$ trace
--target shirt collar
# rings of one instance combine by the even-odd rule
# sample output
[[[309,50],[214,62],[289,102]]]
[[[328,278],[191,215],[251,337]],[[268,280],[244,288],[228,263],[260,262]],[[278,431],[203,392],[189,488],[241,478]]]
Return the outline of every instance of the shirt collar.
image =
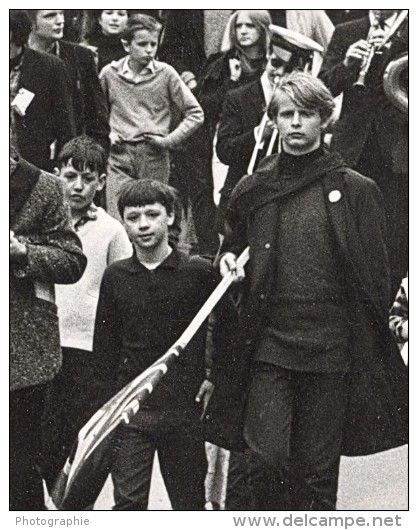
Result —
[[[176,269],[179,267],[181,255],[177,249],[173,248],[173,250],[169,256],[155,269],[152,271],[156,271],[164,269]],[[124,261],[121,265],[128,271],[134,273],[147,271],[148,272],[152,272],[148,269],[138,260],[134,251],[132,256]]]
[[[155,72],[155,61],[151,60],[146,67],[142,70],[140,74],[135,73],[131,68],[129,64],[130,55],[127,55],[124,60],[122,66],[122,73],[126,78],[131,79],[135,79],[139,77],[141,77],[146,74],[144,73],[149,73],[154,74]]]
[[[97,206],[92,203],[89,208],[82,216],[74,225],[74,230],[77,231],[88,222],[97,220],[98,214],[98,210]]]
[[[388,18],[384,20],[385,26],[385,30],[391,28],[396,19],[398,15],[398,13],[394,13],[393,15]],[[371,24],[373,26],[375,22],[376,18],[372,11],[370,9],[369,14],[370,25]]]

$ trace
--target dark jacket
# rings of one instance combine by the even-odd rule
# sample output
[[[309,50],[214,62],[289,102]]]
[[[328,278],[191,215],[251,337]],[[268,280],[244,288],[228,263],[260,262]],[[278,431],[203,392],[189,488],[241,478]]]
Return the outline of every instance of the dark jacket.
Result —
[[[19,83],[19,87],[32,92],[35,96],[27,108],[25,117],[15,113],[15,127],[18,149],[23,157],[38,167],[47,170],[52,170],[51,152],[50,147],[53,142],[57,141],[57,151],[76,134],[72,103],[72,92],[65,66],[59,58],[27,48],[23,54]]]
[[[99,143],[107,150],[110,142],[109,137],[110,128],[109,125],[109,115],[105,96],[102,89],[98,76],[93,54],[88,48],[65,41],[59,41],[59,56],[66,64],[68,73],[72,84],[72,93],[77,135],[86,134],[91,137]]]
[[[204,15],[203,10],[167,10],[167,18],[158,54],[159,60],[166,62],[171,65],[181,74],[186,71],[192,72],[197,78],[202,74],[206,59],[204,43]]]
[[[322,183],[331,233],[345,266],[345,273],[350,286],[350,300],[347,308],[351,329],[351,343],[350,396],[342,454],[353,455],[374,453],[406,443],[408,381],[406,368],[403,364],[387,323],[390,300],[390,291],[387,256],[385,244],[385,222],[380,193],[375,183],[346,167],[338,155],[327,155],[313,164],[302,180],[305,186],[319,178]],[[218,335],[218,351],[230,351],[230,356],[218,361],[220,369],[214,375],[215,384],[219,382],[220,399],[213,395],[208,415],[219,413],[217,408],[222,401],[222,388],[226,386],[235,410],[244,403],[246,381],[253,351],[269,309],[274,279],[272,256],[280,251],[276,227],[280,198],[289,193],[296,193],[298,187],[283,189],[278,176],[278,156],[264,158],[256,174],[242,179],[235,189],[231,198],[229,214],[232,229],[223,246],[223,251],[231,251],[238,255],[248,244],[250,248],[250,261],[248,266],[237,334],[232,332],[223,344]],[[229,410],[228,403],[222,403],[222,410]],[[337,190],[338,201],[332,202]],[[240,428],[239,420],[234,423]]]
[[[212,130],[212,139],[215,132],[215,128],[219,121],[222,109],[227,93],[232,89],[237,88],[257,79],[262,75],[266,63],[260,60],[259,68],[250,73],[243,72],[237,82],[230,79],[230,68],[229,63],[230,59],[239,57],[236,49],[232,48],[225,52],[211,55],[207,60],[201,77],[196,88],[196,96],[205,113],[205,122],[209,123]]]
[[[101,32],[87,37],[86,40],[87,45],[97,48],[96,52],[98,62],[97,69],[100,74],[102,68],[113,61],[117,61],[127,55],[127,53],[124,48],[121,40],[120,35],[112,36],[108,36]]]
[[[219,125],[216,149],[219,159],[229,167],[224,185],[221,191],[221,198],[220,207],[226,208],[227,203],[234,187],[243,176],[247,174],[248,168],[256,142],[253,129],[259,125],[266,109],[266,104],[260,79],[257,80],[234,90],[230,91],[227,95],[224,103]]]
[[[331,147],[342,155],[347,164],[355,167],[362,153],[369,135],[372,131],[388,166],[397,173],[405,164],[405,160],[399,160],[400,149],[405,153],[408,132],[407,125],[407,116],[393,106],[383,92],[383,73],[389,62],[408,49],[407,32],[404,28],[393,37],[391,47],[380,56],[375,54],[366,81],[366,89],[360,89],[354,85],[358,77],[360,66],[360,60],[347,67],[343,65],[346,52],[351,45],[361,39],[366,39],[370,26],[369,17],[337,25],[324,59],[319,76],[335,97],[344,94],[340,118],[334,126]]]
[[[10,228],[19,241],[26,243],[28,251],[26,264],[10,263],[10,389],[14,390],[42,383],[52,379],[61,366],[61,355],[57,311],[54,301],[54,283],[70,284],[78,281],[83,274],[87,261],[82,252],[81,243],[72,228],[68,210],[64,203],[62,189],[59,179],[41,171],[21,159],[11,171],[10,186]]]

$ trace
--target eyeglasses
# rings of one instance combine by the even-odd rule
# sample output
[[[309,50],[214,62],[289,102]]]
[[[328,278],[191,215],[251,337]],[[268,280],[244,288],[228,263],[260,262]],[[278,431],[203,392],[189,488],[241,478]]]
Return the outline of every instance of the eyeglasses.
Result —
[[[295,64],[291,61],[292,62],[286,62],[281,59],[282,58],[274,57],[270,57],[269,61],[272,67],[276,69],[283,67],[284,73],[290,73],[295,70],[303,71],[303,66],[299,64]]]

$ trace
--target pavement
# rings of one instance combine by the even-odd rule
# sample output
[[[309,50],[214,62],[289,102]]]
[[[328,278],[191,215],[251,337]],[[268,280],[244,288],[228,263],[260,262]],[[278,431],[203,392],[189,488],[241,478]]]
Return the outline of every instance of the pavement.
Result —
[[[337,510],[408,510],[408,446],[403,447],[365,457],[343,457],[341,462]],[[149,510],[172,510],[159,469],[158,460],[156,457],[151,487]],[[95,510],[110,510],[113,503],[112,488],[109,480],[105,486],[95,506]]]

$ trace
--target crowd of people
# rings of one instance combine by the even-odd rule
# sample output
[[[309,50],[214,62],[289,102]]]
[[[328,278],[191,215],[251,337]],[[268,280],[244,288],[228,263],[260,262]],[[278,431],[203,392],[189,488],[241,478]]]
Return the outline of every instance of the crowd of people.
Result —
[[[336,510],[340,456],[371,454],[407,443],[408,370],[398,348],[408,341],[408,114],[404,102],[407,90],[408,10],[114,10],[10,10],[10,299],[11,303],[10,452],[10,509],[42,510],[53,493],[80,430],[98,408],[154,362],[176,341],[223,276],[232,275],[235,283],[130,423],[115,430],[105,468],[113,480],[115,510],[147,510],[155,451],[173,510],[229,509],[252,510]],[[214,194],[216,171],[223,163],[225,178],[218,202]],[[250,258],[245,270],[236,259],[249,246]],[[392,77],[387,70],[401,61],[400,71]],[[70,508],[87,509],[91,501]]]

